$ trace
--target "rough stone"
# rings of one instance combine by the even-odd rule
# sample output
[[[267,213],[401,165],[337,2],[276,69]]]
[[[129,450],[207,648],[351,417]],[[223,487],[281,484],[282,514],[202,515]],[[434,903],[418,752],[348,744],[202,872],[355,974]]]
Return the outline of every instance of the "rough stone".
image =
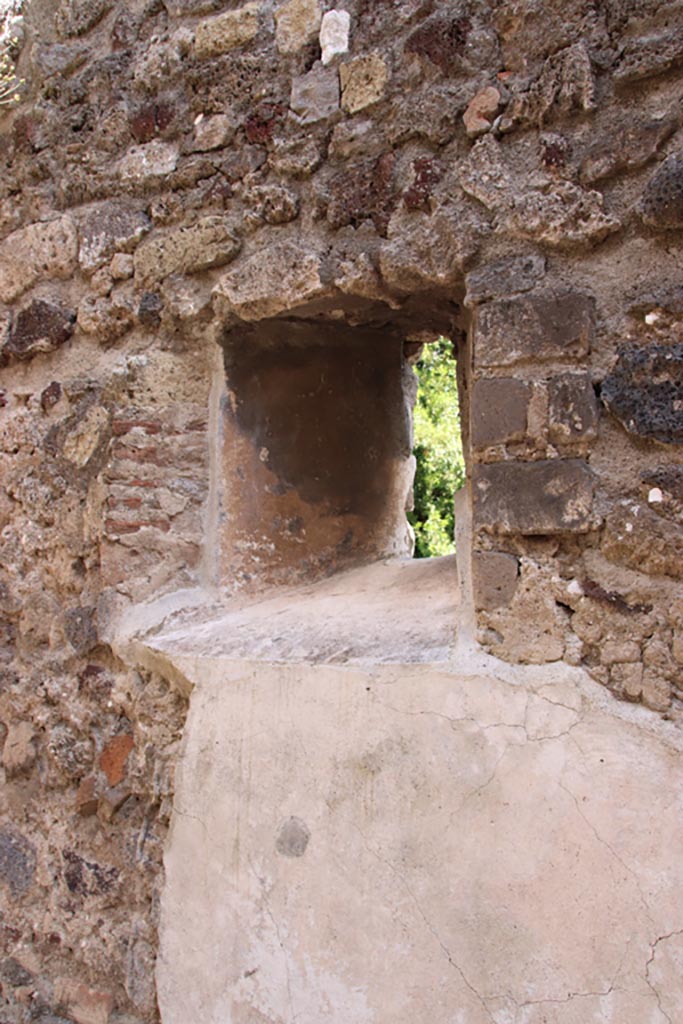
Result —
[[[623,500],[606,518],[604,531],[601,542],[601,551],[609,561],[655,576],[667,576],[677,580],[683,579],[683,531],[680,524],[670,522],[660,516],[644,503]]]
[[[151,221],[143,211],[113,202],[108,202],[89,208],[80,215],[78,224],[79,232],[79,264],[89,275],[105,264],[118,253],[129,254],[131,251],[151,228]]]
[[[109,266],[109,271],[113,280],[117,281],[130,279],[134,273],[134,266],[133,255],[119,252],[114,255]]]
[[[202,60],[222,54],[247,44],[255,38],[259,29],[259,20],[260,2],[253,2],[199,23],[195,31],[194,50],[197,57]]]
[[[586,463],[579,460],[558,460],[528,462],[506,462],[475,466],[473,470],[473,512],[475,529],[504,534],[542,535],[585,531],[591,526],[594,478]]]
[[[665,159],[646,186],[639,204],[642,217],[645,223],[658,229],[673,229],[683,227],[683,151],[679,150]]]
[[[310,177],[322,162],[322,154],[314,139],[307,138],[292,140],[276,140],[274,150],[270,158],[270,164],[275,172],[284,176],[302,179]]]
[[[498,89],[492,86],[487,86],[476,94],[468,105],[463,117],[466,132],[469,137],[474,138],[490,130],[493,121],[500,107],[501,95]]]
[[[59,1004],[65,1009],[77,1024],[109,1024],[114,1006],[114,998],[112,993],[91,988],[70,978],[63,978],[57,980],[56,993]]]
[[[476,380],[472,389],[471,409],[470,439],[474,448],[485,448],[490,445],[499,444],[523,439],[527,428],[528,409],[532,391],[531,383],[510,378],[493,378]]]
[[[539,292],[532,295],[496,300],[479,307],[475,310],[474,347],[474,361],[477,368],[514,365],[527,362],[580,361],[586,358],[590,350],[594,328],[594,300],[589,295],[573,292]]]
[[[297,218],[299,211],[299,201],[297,195],[283,186],[270,184],[254,186],[244,192],[244,202],[249,208],[248,219],[252,227],[264,222],[271,224],[282,224],[291,222]]]
[[[578,245],[597,244],[619,229],[621,224],[617,217],[603,211],[603,196],[597,191],[583,189],[570,182],[562,182],[544,190],[530,190],[527,194],[518,196],[508,220],[508,230],[513,237],[538,241],[557,248],[571,248]]]
[[[617,216],[603,212],[604,200],[599,192],[582,188],[570,181],[558,181],[548,176],[518,172],[492,133],[486,133],[473,147],[469,155],[459,168],[459,179],[464,190],[476,198],[496,214],[499,220],[498,230],[516,238],[540,242],[560,249],[598,243],[621,226]]]
[[[624,663],[639,662],[641,655],[641,651],[640,644],[635,641],[628,640],[622,641],[607,640],[601,645],[600,652],[600,659],[602,664],[609,665],[620,663]]]
[[[156,329],[161,324],[161,316],[163,309],[163,299],[157,293],[146,291],[141,296],[137,312],[137,319],[142,326],[152,329]]]
[[[399,208],[392,216],[388,226],[387,241],[382,243],[380,250],[380,267],[382,276],[388,287],[399,292],[425,291],[435,287],[454,288],[462,279],[465,268],[477,251],[481,233],[481,225],[473,216],[444,208],[437,209],[434,213],[411,213]]]
[[[350,114],[354,114],[370,106],[382,98],[388,78],[388,70],[385,62],[377,53],[356,57],[352,61],[340,65],[339,72],[342,92],[341,99],[342,108]]]
[[[297,53],[317,36],[321,26],[322,14],[318,0],[287,0],[277,8],[275,13],[276,29],[276,42],[279,52],[286,54]]]
[[[515,98],[502,120],[501,128],[504,132],[519,124],[530,124],[539,125],[558,113],[570,113],[574,111],[589,111],[595,108],[595,83],[589,51],[585,42],[581,41],[561,50],[546,61],[538,78],[531,86]]]
[[[293,79],[292,83],[290,103],[291,110],[297,115],[302,124],[311,124],[326,119],[339,109],[340,97],[339,76],[335,71],[317,67],[306,74]]]
[[[464,11],[456,9],[453,13],[435,14],[413,31],[405,42],[405,54],[413,54],[426,59],[448,76],[462,71],[469,33],[473,27],[471,20]]]
[[[63,37],[79,36],[84,34],[95,26],[113,6],[113,0],[62,0],[55,15],[55,25],[59,34]]]
[[[176,169],[178,163],[179,151],[177,144],[158,140],[154,140],[144,145],[132,146],[118,164],[118,173],[122,182],[135,185],[145,183],[157,179],[162,179]]]
[[[472,572],[475,607],[482,610],[488,610],[508,606],[513,599],[519,580],[519,563],[517,558],[509,554],[495,551],[475,551],[472,555]]]
[[[193,148],[197,151],[203,152],[221,148],[229,143],[235,135],[236,126],[232,118],[226,114],[216,114],[204,117],[195,123],[194,140]]]
[[[651,344],[645,347],[635,346],[620,349],[615,367],[602,383],[601,394],[603,403],[630,434],[671,444],[683,444],[683,418],[681,411],[683,400],[683,344],[670,344]]]
[[[9,338],[2,350],[18,359],[29,360],[38,354],[53,351],[62,345],[73,336],[77,316],[74,311],[59,304],[36,298],[27,306],[20,310],[12,327]]]
[[[97,644],[98,638],[95,617],[95,610],[91,607],[82,606],[73,608],[65,612],[63,625],[65,637],[70,645],[78,654],[83,655],[89,653]]]
[[[347,53],[349,48],[349,39],[351,19],[347,11],[334,9],[325,13],[322,19],[319,38],[322,54],[321,58],[323,65],[327,65],[337,56]]]
[[[550,379],[548,386],[549,406],[549,438],[556,444],[564,444],[582,440],[593,440],[597,435],[599,416],[598,406],[594,388],[589,377],[583,374],[568,374]]]
[[[329,287],[324,284],[320,276],[321,268],[320,256],[309,248],[287,241],[270,248],[266,260],[259,251],[242,261],[238,267],[222,276],[214,290],[219,309],[233,313],[245,320],[252,321],[274,316],[286,310],[302,306],[329,293]]]
[[[66,214],[57,219],[43,223],[32,224],[12,233],[0,243],[0,301],[11,302],[38,281],[68,278],[73,271],[76,263],[77,237],[74,222],[70,215]]]
[[[330,181],[327,192],[327,221],[334,229],[350,225],[357,227],[370,218],[378,235],[386,236],[391,216],[398,202],[394,177],[395,159],[393,153],[387,152],[374,161],[367,161],[337,175]]]
[[[612,126],[606,138],[601,131],[599,138],[593,141],[582,158],[580,169],[580,177],[583,182],[592,183],[623,171],[641,167],[654,157],[661,147],[680,125],[680,115],[673,113],[650,119],[640,118],[635,121],[630,117],[620,124]]]
[[[35,848],[31,842],[17,830],[10,826],[1,826],[0,831],[0,883],[4,884],[9,891],[11,897],[15,900],[22,898],[33,884],[37,861]]]
[[[28,772],[35,762],[37,756],[33,726],[27,721],[11,723],[8,728],[2,753],[2,763],[9,777]]]
[[[136,310],[132,291],[124,286],[114,290],[109,297],[86,296],[79,305],[77,320],[78,326],[84,333],[96,336],[99,342],[104,345],[109,345],[121,338],[133,327],[136,317]]]
[[[546,270],[546,260],[541,254],[532,253],[526,256],[509,256],[485,265],[467,274],[465,279],[467,288],[465,301],[467,306],[475,306],[490,299],[530,291],[542,280]]]
[[[662,74],[678,64],[683,56],[683,42],[678,31],[651,35],[626,40],[624,48],[614,75],[617,82],[626,84]]]
[[[190,274],[229,263],[241,249],[241,241],[231,221],[221,216],[213,215],[201,218],[193,224],[172,229],[165,234],[159,234],[140,245],[134,253],[135,277],[142,285],[148,286],[161,281],[171,274],[179,272]]]

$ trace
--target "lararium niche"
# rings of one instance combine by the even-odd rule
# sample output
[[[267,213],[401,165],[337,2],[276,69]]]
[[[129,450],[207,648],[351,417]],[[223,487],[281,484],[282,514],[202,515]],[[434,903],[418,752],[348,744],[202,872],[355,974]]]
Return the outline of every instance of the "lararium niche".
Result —
[[[411,362],[420,346],[404,323],[378,322],[355,324],[328,316],[321,318],[276,320],[228,327],[222,336],[226,389],[220,405],[221,447],[219,514],[220,583],[229,590],[248,590],[321,578],[349,568],[392,558],[411,558],[414,543],[406,514],[411,501],[415,462],[412,452],[412,418],[416,384]]]

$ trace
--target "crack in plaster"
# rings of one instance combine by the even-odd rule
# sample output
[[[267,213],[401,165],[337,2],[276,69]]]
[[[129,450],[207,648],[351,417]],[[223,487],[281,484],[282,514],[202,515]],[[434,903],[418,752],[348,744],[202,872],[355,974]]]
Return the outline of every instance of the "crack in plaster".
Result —
[[[413,891],[404,877],[390,861],[379,854],[369,843],[363,831],[357,824],[353,822],[353,827],[356,829],[367,852],[390,871],[408,894],[427,929],[439,946],[447,961],[460,977],[465,986],[474,996],[485,1012],[491,1024],[497,1024],[488,1007],[484,998],[470,981],[462,968],[454,959],[449,949],[443,941],[440,935],[427,916]]]
[[[668,1024],[674,1024],[671,1018],[661,1005],[661,995],[653,983],[650,979],[650,969],[655,957],[657,948],[660,943],[679,936],[683,936],[683,929],[675,930],[660,936],[651,944],[650,951],[650,955],[646,963],[644,979],[656,999],[658,1009]]]
[[[577,812],[589,829],[595,838],[597,842],[606,848],[612,856],[633,879],[648,920],[653,923],[651,911],[641,887],[639,879],[637,874],[622,858],[606,840],[600,835],[595,826],[585,814],[581,808],[577,796],[559,779],[557,785],[570,797],[574,804]]]
[[[266,879],[261,877],[254,866],[252,858],[248,857],[250,871],[259,884],[261,891],[263,907],[273,926],[284,960],[287,994],[291,1020],[291,1024],[296,1024],[299,1014],[295,1012],[294,1008],[291,983],[290,960],[290,955],[283,942],[279,926],[273,912],[268,896]]]

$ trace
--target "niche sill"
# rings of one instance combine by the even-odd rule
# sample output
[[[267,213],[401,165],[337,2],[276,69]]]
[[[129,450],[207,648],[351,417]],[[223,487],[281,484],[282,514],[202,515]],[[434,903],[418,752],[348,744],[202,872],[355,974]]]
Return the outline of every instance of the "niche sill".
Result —
[[[340,573],[317,583],[277,589],[257,595],[231,597],[204,607],[180,610],[167,617],[159,627],[137,637],[138,654],[143,647],[148,656],[142,660],[173,664],[186,659],[324,664],[401,664],[447,662],[452,655],[459,604],[458,572],[455,555],[423,560],[386,561]]]

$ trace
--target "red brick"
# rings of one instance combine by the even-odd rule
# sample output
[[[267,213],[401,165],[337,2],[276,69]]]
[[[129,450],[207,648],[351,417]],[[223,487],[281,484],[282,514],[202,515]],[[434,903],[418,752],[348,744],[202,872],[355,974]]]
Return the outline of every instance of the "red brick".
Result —
[[[109,785],[113,787],[118,785],[126,776],[126,761],[134,745],[134,740],[132,735],[128,733],[122,733],[112,738],[104,748],[100,756],[99,763],[107,778]]]

